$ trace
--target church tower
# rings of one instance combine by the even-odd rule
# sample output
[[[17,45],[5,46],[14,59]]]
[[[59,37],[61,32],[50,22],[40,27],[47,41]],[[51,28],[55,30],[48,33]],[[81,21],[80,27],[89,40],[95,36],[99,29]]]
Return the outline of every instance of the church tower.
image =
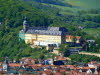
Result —
[[[26,17],[25,18],[23,22],[23,28],[24,32],[26,32],[28,28],[29,24]]]

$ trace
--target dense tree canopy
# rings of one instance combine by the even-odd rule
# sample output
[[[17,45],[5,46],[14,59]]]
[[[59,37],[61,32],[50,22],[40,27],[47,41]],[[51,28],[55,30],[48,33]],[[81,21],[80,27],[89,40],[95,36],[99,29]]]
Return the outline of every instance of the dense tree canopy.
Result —
[[[44,55],[42,54],[48,54],[48,52],[44,49],[39,49],[42,51],[38,51],[38,48],[33,49],[28,45],[25,44],[23,40],[19,41],[18,34],[19,30],[22,29],[22,23],[25,16],[29,17],[28,18],[29,23],[30,21],[30,26],[54,26],[65,27],[69,30],[71,35],[75,35],[82,36],[85,38],[89,38],[89,36],[84,32],[82,32],[79,28],[78,30],[78,26],[82,25],[84,27],[88,28],[92,27],[93,28],[100,27],[100,15],[97,14],[98,13],[100,13],[99,11],[92,11],[88,12],[87,11],[88,15],[84,15],[84,13],[83,12],[79,12],[79,14],[75,15],[65,15],[60,13],[59,11],[60,9],[46,5],[41,4],[41,8],[38,4],[39,3],[35,4],[34,1],[32,5],[32,3],[27,4],[22,2],[18,0],[0,0],[0,57],[4,57],[7,56],[13,59],[14,58],[19,59],[17,58],[26,57],[30,57],[30,56],[34,58],[39,58],[40,56],[38,54]],[[56,3],[55,2],[57,1],[55,0],[48,0],[50,5],[50,2],[53,1],[56,5],[60,5],[65,6],[65,4],[64,3],[60,3],[60,0]],[[97,15],[93,16],[89,15],[89,12],[90,13],[96,13]],[[45,0],[43,1],[46,1],[42,3],[44,3],[47,1]],[[70,5],[66,5],[69,7],[70,7]],[[41,1],[43,0],[39,0],[37,1]],[[63,49],[64,51],[64,48]]]
[[[48,26],[51,22],[52,24],[52,20],[51,17],[42,12],[41,11],[27,5],[26,5],[19,1],[13,0],[0,0],[0,24],[1,22],[0,27],[0,57],[4,57],[7,56],[11,58],[19,57],[17,58],[23,57],[32,56],[31,53],[31,52],[36,51],[31,48],[30,47],[30,46],[25,44],[23,40],[21,41],[19,41],[19,39],[18,35],[19,31],[22,27],[23,20],[26,15],[28,17],[30,22],[30,26]]]
[[[100,61],[100,58],[95,56],[85,55],[78,54],[69,56],[72,60],[74,62],[82,62],[87,63],[91,61]]]

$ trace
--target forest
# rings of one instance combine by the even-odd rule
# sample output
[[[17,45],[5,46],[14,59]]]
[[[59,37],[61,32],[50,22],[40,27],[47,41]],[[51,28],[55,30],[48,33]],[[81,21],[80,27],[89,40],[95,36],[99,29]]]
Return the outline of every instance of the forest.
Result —
[[[30,46],[27,45],[23,42],[25,41],[19,41],[18,35],[19,31],[22,27],[23,20],[25,16],[28,16],[30,23],[31,21],[30,27],[31,25],[34,26],[40,26],[47,25],[47,26],[52,23],[52,20],[50,16],[48,15],[47,15],[39,10],[24,4],[22,2],[14,0],[7,0],[9,1],[4,0],[0,0],[0,24],[1,22],[0,27],[0,40],[1,38],[0,43],[0,56],[1,58],[7,56],[10,58],[20,57],[18,55],[18,53],[21,53],[24,49],[24,51],[26,50],[27,51],[31,49]],[[26,56],[28,56],[27,54]]]
[[[32,1],[34,0],[27,1],[29,0],[21,0],[23,1],[17,0],[0,0],[0,60],[3,57],[7,56],[12,59],[18,59],[22,57],[27,57],[40,58],[41,56],[48,55],[48,56],[51,55],[49,52],[44,49],[45,48],[39,49],[42,51],[38,51],[38,48],[34,49],[30,48],[30,46],[26,44],[25,44],[23,40],[19,41],[18,34],[19,30],[22,29],[22,25],[24,17],[27,16],[29,22],[31,27],[38,26],[46,27],[49,26],[53,26],[66,27],[72,35],[82,36],[85,39],[95,39],[98,43],[100,46],[100,41],[99,36],[95,37],[91,35],[89,35],[85,32],[79,29],[78,30],[78,26],[83,26],[85,28],[96,28],[100,27],[100,11],[99,9],[95,9],[85,10],[77,11],[77,15],[75,12],[75,16],[73,11],[67,11],[65,12],[69,12],[74,14],[61,14],[61,9],[58,8],[50,5],[49,4],[55,3],[55,5],[59,5],[67,7],[73,6],[72,5],[64,6],[66,5],[59,1],[61,0],[55,1],[57,0],[47,0],[52,2],[46,2],[46,0],[37,0],[40,2],[38,3],[36,0]],[[46,4],[41,4],[40,1],[45,1],[42,3],[48,3],[48,5]],[[93,49],[91,48],[89,51],[90,51]],[[93,51],[95,52],[95,48]],[[38,5],[39,4],[40,4],[40,6]],[[34,2],[35,1],[37,2]],[[93,15],[94,14],[96,15]],[[35,56],[37,57],[34,57]]]

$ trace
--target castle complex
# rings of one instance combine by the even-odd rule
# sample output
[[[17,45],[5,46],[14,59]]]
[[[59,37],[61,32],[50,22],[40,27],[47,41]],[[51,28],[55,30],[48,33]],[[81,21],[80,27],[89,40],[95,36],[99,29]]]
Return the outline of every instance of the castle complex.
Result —
[[[26,18],[23,22],[23,28],[19,33],[20,40],[21,39],[25,40],[25,43],[28,43],[32,45],[36,45],[47,46],[51,44],[57,46],[57,48],[60,44],[64,44],[66,41],[66,32],[68,32],[66,28],[62,27],[29,27],[29,22],[28,24],[27,20]]]

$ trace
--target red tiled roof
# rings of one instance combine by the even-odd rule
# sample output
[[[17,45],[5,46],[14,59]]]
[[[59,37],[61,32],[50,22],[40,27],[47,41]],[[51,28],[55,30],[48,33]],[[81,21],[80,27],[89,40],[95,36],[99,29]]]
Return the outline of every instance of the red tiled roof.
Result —
[[[77,67],[74,65],[67,65],[67,67]]]
[[[100,64],[94,64],[94,66],[100,66]]]
[[[22,64],[10,63],[12,64],[9,64],[10,67],[20,67]]]
[[[53,75],[62,75],[62,73],[60,72],[55,72],[57,73],[53,73]]]
[[[21,75],[37,75],[35,74],[30,74],[24,73]]]
[[[78,40],[82,37],[80,36],[76,36],[76,40],[77,38]]]
[[[70,35],[66,35],[66,39],[73,39],[74,36]],[[81,37],[82,36],[76,36],[76,38],[78,41]]]
[[[65,71],[66,74],[70,74],[72,72],[70,71]]]
[[[37,59],[27,58],[23,58],[19,60],[22,61],[23,61],[28,64],[34,64],[36,60]]]
[[[25,70],[18,70],[19,72],[23,72]]]
[[[37,69],[43,67],[43,65],[41,64],[36,64],[32,65],[28,65],[31,67],[35,69]]]
[[[65,72],[67,70],[63,69],[60,69],[60,72]]]
[[[39,74],[43,73],[43,71],[37,71],[37,74]]]
[[[53,67],[55,65],[42,65],[42,67],[46,67],[50,66]]]
[[[60,56],[59,56],[55,57],[58,59],[56,60],[66,60],[68,58]]]
[[[96,61],[90,61],[92,62],[88,62],[88,64],[96,64],[98,62]]]
[[[85,73],[78,72],[77,75],[87,75],[89,74]]]
[[[74,37],[71,35],[66,35],[66,39],[72,39]]]
[[[81,68],[79,67],[74,68],[77,69],[77,70]]]
[[[81,69],[90,69],[90,67],[84,67]]]
[[[51,75],[53,73],[51,71],[47,70],[48,71],[43,71],[43,74]]]

